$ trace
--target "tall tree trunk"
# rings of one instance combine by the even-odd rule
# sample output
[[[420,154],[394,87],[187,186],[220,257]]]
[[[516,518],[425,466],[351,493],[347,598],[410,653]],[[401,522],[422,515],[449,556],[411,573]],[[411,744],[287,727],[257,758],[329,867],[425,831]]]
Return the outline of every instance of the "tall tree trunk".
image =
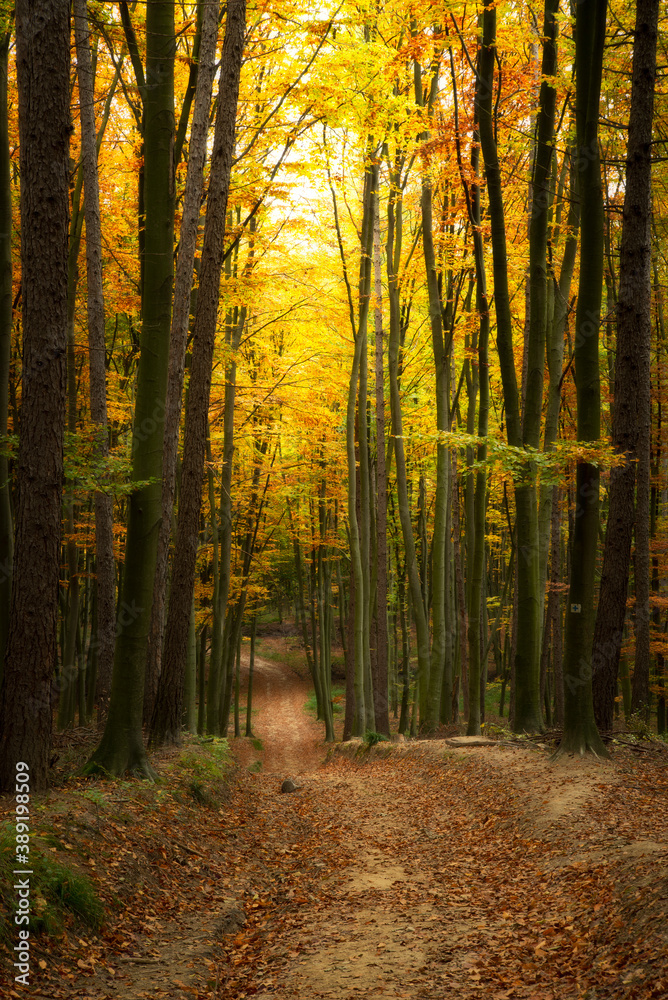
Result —
[[[428,691],[430,664],[429,626],[424,604],[410,510],[403,432],[403,423],[399,381],[399,359],[401,332],[398,274],[401,258],[402,234],[402,204],[396,173],[391,173],[391,192],[388,201],[387,261],[390,326],[388,351],[391,421],[396,463],[397,501],[406,561],[406,572],[408,577],[416,631],[418,662],[418,692]]]
[[[620,258],[619,291],[617,307],[617,341],[612,429],[613,445],[626,459],[625,465],[612,468],[610,476],[609,505],[598,608],[594,632],[592,657],[594,708],[599,729],[612,730],[618,670],[626,609],[632,535],[635,516],[636,464],[639,473],[649,476],[651,296],[651,148],[656,62],[658,0],[638,0],[633,57],[633,76],[626,165],[626,178]],[[641,452],[647,451],[647,461],[636,462]],[[639,501],[643,489],[638,481]]]
[[[145,669],[161,511],[162,454],[170,329],[173,268],[174,196],[173,146],[174,134],[174,5],[167,0],[154,0],[146,7],[146,84],[144,90],[144,188],[145,226],[143,264],[141,352],[138,365],[132,453],[132,479],[149,483],[130,494],[120,615],[117,624],[117,635],[109,712],[101,742],[85,769],[118,775],[128,771],[153,776],[143,744],[142,724]]]
[[[0,40],[0,437],[7,435],[8,413],[9,376],[12,328],[12,203],[10,177],[10,161],[8,127],[8,57],[11,34],[9,30]],[[0,686],[2,682],[10,613],[14,541],[8,463],[7,456],[3,452],[0,456]]]
[[[600,436],[600,387],[598,342],[602,293],[604,220],[598,145],[598,124],[607,0],[594,0],[576,7],[576,122],[581,204],[581,254],[575,337],[575,367],[577,398],[577,439],[588,443],[596,442]],[[593,464],[578,461],[576,475],[576,502],[565,635],[564,664],[564,731],[558,753],[607,755],[596,727],[593,710],[590,655],[594,629],[594,604],[595,572],[599,524],[599,471]]]
[[[353,668],[354,712],[352,736],[362,736],[367,720],[367,709],[365,693],[365,665],[369,663],[368,649],[369,635],[365,635],[364,624],[368,617],[368,579],[365,587],[364,555],[363,551],[364,535],[360,524],[361,518],[358,514],[358,497],[356,439],[356,419],[358,391],[364,354],[366,350],[367,324],[370,300],[370,290],[373,237],[373,170],[371,164],[366,164],[364,178],[360,264],[356,304],[348,274],[336,199],[332,178],[328,175],[333,204],[334,218],[348,299],[349,318],[354,344],[353,357],[348,386],[346,417],[346,448],[348,479],[347,497],[351,564],[355,587],[350,587],[355,601],[351,605],[351,612],[354,616],[353,644],[350,651]],[[359,412],[359,437],[366,433],[366,410]]]
[[[82,160],[85,198],[84,203],[86,230],[87,296],[91,418],[96,427],[98,457],[107,458],[109,451],[107,417],[105,352],[105,311],[102,274],[101,246],[102,242],[97,163],[97,142],[94,111],[95,103],[93,71],[90,48],[86,0],[75,0],[74,8],[77,67],[80,101]],[[95,537],[97,596],[96,601],[96,646],[97,668],[96,682],[99,725],[106,717],[112,673],[115,638],[115,567],[113,545],[113,508],[111,496],[98,490],[95,495]]]
[[[474,132],[472,162],[474,181],[471,191],[471,221],[474,227],[473,234],[476,275],[476,307],[479,319],[478,344],[478,376],[479,394],[477,459],[479,466],[476,478],[473,519],[473,552],[471,561],[472,573],[468,625],[469,702],[467,729],[467,735],[479,735],[481,719],[481,685],[485,685],[481,660],[481,618],[483,598],[483,581],[485,566],[485,532],[487,477],[485,466],[487,455],[486,437],[488,430],[489,400],[488,350],[490,326],[484,255],[484,249],[482,243],[480,193],[477,181],[479,161],[477,143],[478,135]],[[484,693],[482,703],[484,707]]]
[[[566,182],[565,173],[570,175],[570,194],[567,221],[567,231],[558,281],[553,275],[551,293],[552,307],[548,309],[548,333],[546,347],[546,355],[549,378],[544,428],[543,451],[548,452],[553,450],[558,436],[561,401],[565,328],[568,315],[571,283],[576,259],[580,216],[578,187],[571,150],[566,150],[562,169],[563,181],[559,184],[557,214],[561,212],[560,199]],[[548,483],[541,486],[539,517],[540,571],[540,595],[544,597],[548,573],[548,552],[551,551],[551,566],[555,566],[555,540],[559,568],[561,564],[560,553],[561,513],[559,505],[555,511],[553,505],[562,492]],[[561,596],[556,592],[548,609],[544,609],[544,626],[542,648],[545,652],[549,650],[555,678],[555,710],[559,727],[563,721],[563,683],[561,669]],[[561,582],[560,570],[556,573],[550,568],[550,587]],[[551,239],[555,243],[558,235],[558,224],[553,226]],[[557,684],[557,667],[559,679]]]
[[[51,687],[55,671],[61,527],[61,503],[65,409],[65,377],[69,192],[69,5],[63,0],[16,0],[17,71],[19,98],[23,352],[23,389],[17,477],[16,532],[10,622],[0,706],[0,791],[14,788],[17,761],[29,767],[31,791],[42,789],[47,785],[51,732]]]
[[[223,257],[223,243],[233,152],[241,67],[244,44],[246,7],[245,0],[228,0],[228,7],[209,186],[198,297],[193,336],[193,350],[185,424],[178,521],[165,641],[164,661],[151,727],[151,744],[179,743],[180,734],[184,673],[197,551],[212,367]]]
[[[195,257],[203,187],[218,28],[218,0],[203,3],[202,25],[194,111],[191,130],[179,249],[175,276],[173,309],[170,338],[168,377],[165,411],[165,430],[163,451],[162,503],[148,647],[144,701],[144,720],[150,723],[161,667],[168,569],[168,559],[174,501],[186,345],[188,332]]]
[[[431,729],[436,728],[439,722],[445,655],[445,534],[448,507],[449,459],[447,447],[440,439],[437,443],[435,500],[432,544],[433,548],[432,589],[433,624],[429,678],[420,690],[421,722]],[[426,163],[421,182],[421,210],[423,250],[426,272],[432,347],[435,374],[436,424],[438,432],[446,432],[450,429],[449,404],[450,343],[446,341],[443,320],[443,308],[439,286],[439,276],[433,234],[433,206],[432,183]],[[440,54],[437,50],[432,63],[428,100],[425,107],[421,69],[418,62],[414,61],[414,86],[416,103],[430,113],[437,91]],[[424,142],[429,141],[429,131],[424,131],[419,138]]]
[[[540,94],[532,187],[529,254],[529,312],[526,389],[522,429],[522,444],[537,451],[540,446],[547,325],[547,247],[551,170],[554,148],[556,92],[553,79],[557,66],[557,19],[558,0],[545,0]],[[515,488],[518,552],[518,640],[515,670],[515,729],[532,731],[542,727],[540,688],[540,643],[544,598],[541,589],[539,518],[535,463],[528,459],[525,471],[525,482]]]
[[[501,371],[508,443],[519,448],[523,443],[516,372],[514,362],[507,262],[507,252],[503,192],[494,125],[494,71],[496,40],[496,5],[487,0],[483,13],[483,33],[479,63],[478,106],[481,146],[485,166],[491,223],[494,283],[494,297],[497,326],[497,348]],[[532,552],[537,533],[534,529],[535,510],[530,489],[519,484],[515,487],[518,544],[517,589],[518,617],[517,640],[514,661],[513,694],[515,707],[512,724],[516,731],[536,731],[542,727],[539,675],[539,627],[537,582]]]
[[[376,610],[377,622],[375,671],[373,680],[375,731],[389,736],[388,674],[387,545],[387,478],[385,456],[384,344],[382,314],[382,283],[379,208],[378,190],[374,199],[374,286],[375,308],[374,312],[375,328],[375,397],[376,419],[376,505],[377,509],[376,524]]]

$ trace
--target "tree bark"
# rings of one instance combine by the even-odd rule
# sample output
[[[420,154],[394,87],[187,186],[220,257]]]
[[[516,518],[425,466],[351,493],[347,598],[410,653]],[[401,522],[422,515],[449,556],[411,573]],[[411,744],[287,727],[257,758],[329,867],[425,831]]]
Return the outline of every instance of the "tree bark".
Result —
[[[0,789],[7,792],[14,787],[17,761],[29,767],[33,793],[47,785],[52,720],[51,689],[55,670],[60,552],[65,407],[70,118],[69,109],[69,5],[63,0],[18,0],[16,7],[17,68],[19,99],[23,353],[23,389],[17,477],[16,532],[10,622],[0,706]]]
[[[13,310],[12,305],[12,207],[9,140],[8,131],[8,58],[11,35],[9,31],[0,40],[0,436],[4,437],[7,433],[8,421],[8,401]],[[0,686],[2,682],[10,615],[14,537],[8,462],[7,456],[3,452],[0,456]]]
[[[623,627],[625,619],[633,526],[636,518],[634,494],[641,467],[637,460],[643,451],[642,474],[649,476],[651,296],[651,148],[656,62],[658,0],[639,0],[636,13],[631,104],[629,122],[617,313],[617,341],[612,429],[612,439],[616,450],[626,458],[625,465],[612,468],[610,476],[609,505],[598,608],[594,633],[592,657],[594,709],[598,726],[603,730],[612,730]],[[649,577],[649,563],[635,568]],[[645,486],[638,482],[639,503]]]
[[[598,347],[602,291],[604,222],[598,142],[598,124],[607,0],[593,0],[576,8],[576,124],[581,203],[581,254],[575,337],[575,368],[577,399],[577,439],[589,444],[600,438],[600,385]],[[597,731],[593,710],[590,655],[594,629],[594,590],[599,521],[599,473],[597,467],[587,462],[578,462],[576,474],[576,503],[564,648],[564,731],[558,753],[608,755]]]
[[[519,448],[523,443],[519,398],[513,351],[513,335],[508,280],[506,236],[503,191],[494,126],[494,71],[496,40],[496,5],[487,0],[483,13],[483,35],[479,62],[478,107],[481,147],[484,161],[488,195],[493,259],[494,297],[497,326],[497,348],[501,371],[508,443]],[[532,548],[536,540],[536,514],[531,488],[519,484],[515,488],[516,512],[518,542],[517,587],[518,622],[516,649],[513,666],[513,728],[517,731],[538,731],[542,726],[539,677],[539,628],[537,583]]]
[[[145,670],[161,509],[162,454],[172,297],[174,210],[173,142],[174,136],[174,5],[167,0],[154,0],[146,7],[146,83],[143,89],[144,121],[144,195],[145,219],[143,263],[141,352],[138,365],[132,453],[132,480],[149,483],[130,494],[123,579],[109,710],[102,741],[84,770],[115,775],[128,771],[153,778],[143,743],[142,723]]]
[[[97,453],[100,458],[106,458],[109,452],[107,418],[105,350],[105,310],[102,275],[101,232],[95,115],[94,81],[90,47],[86,0],[74,0],[74,12],[81,123],[81,136],[86,234],[88,332],[90,385],[90,413],[98,435]],[[99,725],[106,717],[111,681],[115,640],[115,567],[113,545],[113,505],[111,496],[99,491],[95,493],[95,539],[97,591],[95,640],[97,661],[96,687]]]
[[[388,295],[390,318],[388,361],[390,393],[391,426],[396,464],[397,501],[406,561],[406,567],[415,621],[418,659],[418,691],[428,690],[430,667],[429,627],[424,604],[409,504],[407,475],[403,433],[403,423],[399,379],[399,361],[401,329],[398,277],[399,266],[401,261],[402,213],[401,197],[397,174],[393,172],[391,176],[391,189],[388,204],[388,221],[386,263],[388,275]]]
[[[189,321],[195,257],[201,207],[212,91],[215,72],[215,54],[218,30],[218,0],[203,3],[203,9],[195,101],[189,145],[189,151],[179,249],[175,277],[173,310],[170,337],[168,377],[165,410],[165,430],[163,450],[162,504],[148,645],[144,699],[144,719],[150,723],[161,668],[169,553],[174,501],[185,358]]]
[[[375,371],[376,443],[376,535],[377,539],[376,550],[376,613],[377,619],[375,668],[373,680],[375,731],[389,736],[388,671],[387,587],[387,478],[385,456],[384,342],[382,314],[382,288],[380,231],[378,194],[376,190],[374,201],[374,223]]]
[[[180,742],[184,673],[197,551],[212,367],[223,257],[223,241],[233,155],[240,75],[244,44],[246,7],[245,0],[229,0],[221,66],[221,75],[211,167],[199,289],[193,335],[193,350],[185,425],[178,522],[165,640],[164,662],[151,727],[151,745]]]

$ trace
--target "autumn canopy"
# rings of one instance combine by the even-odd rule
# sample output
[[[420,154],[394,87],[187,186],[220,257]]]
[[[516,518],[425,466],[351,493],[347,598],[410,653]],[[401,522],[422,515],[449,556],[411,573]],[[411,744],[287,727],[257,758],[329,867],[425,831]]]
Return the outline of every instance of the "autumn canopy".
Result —
[[[0,9],[0,638],[4,662],[0,709],[0,787],[11,785],[15,760],[29,761],[35,787],[48,784],[51,731],[98,721],[101,736],[87,771],[152,775],[151,748],[180,741],[182,728],[223,736],[239,717],[238,650],[259,624],[286,621],[306,655],[327,740],[334,739],[332,678],[345,677],[345,735],[388,734],[392,716],[402,732],[429,733],[462,720],[471,736],[480,733],[491,705],[519,733],[559,728],[562,752],[606,754],[601,737],[621,714],[665,732],[665,326],[664,91],[655,63],[666,42],[657,0],[608,8],[606,0],[564,4],[343,2],[310,7],[287,0],[114,3],[19,0]]]

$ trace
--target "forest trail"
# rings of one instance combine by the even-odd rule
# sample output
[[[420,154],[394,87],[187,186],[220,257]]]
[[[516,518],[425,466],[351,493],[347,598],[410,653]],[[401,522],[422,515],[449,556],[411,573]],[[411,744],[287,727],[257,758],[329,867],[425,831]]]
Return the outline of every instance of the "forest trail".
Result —
[[[303,711],[310,685],[286,664],[257,660],[252,738],[230,740],[237,766],[222,807],[193,805],[174,795],[174,783],[157,793],[138,781],[110,793],[121,805],[120,820],[96,822],[57,792],[51,807],[62,806],[64,821],[57,829],[71,855],[93,856],[91,872],[105,874],[110,920],[98,938],[86,933],[37,945],[41,971],[29,995],[51,1000],[74,997],[90,1000],[289,1000],[450,1000],[648,1000],[668,997],[668,817],[664,808],[668,790],[667,754],[619,748],[612,762],[550,761],[548,750],[529,744],[460,749],[438,740],[364,746],[358,741],[327,748],[322,727]],[[287,777],[296,778],[300,791],[281,795],[280,784]],[[167,772],[174,762],[173,750],[156,763]]]
[[[253,728],[264,745],[262,771],[251,776],[255,837],[246,854],[247,865],[263,864],[265,874],[247,911],[248,923],[226,939],[218,969],[219,995],[229,1000],[310,997],[334,1000],[475,998],[548,1000],[665,997],[668,993],[668,823],[653,824],[647,784],[657,776],[615,764],[566,760],[552,764],[547,753],[530,745],[453,749],[444,742],[382,745],[370,750],[356,742],[339,748],[323,767],[322,729],[302,712],[308,686],[284,668],[262,661]],[[278,790],[284,777],[297,777],[301,790],[282,796]],[[248,766],[248,745],[234,752]]]
[[[285,777],[301,775],[315,769],[323,761],[323,727],[304,713],[304,706],[312,687],[311,683],[282,663],[256,657],[254,667],[252,730],[262,743],[261,751],[246,742],[234,741],[235,757],[246,768],[255,760],[261,761],[263,774],[281,774]],[[247,685],[247,663],[243,663],[243,682]],[[241,732],[245,731],[245,717],[241,722]]]

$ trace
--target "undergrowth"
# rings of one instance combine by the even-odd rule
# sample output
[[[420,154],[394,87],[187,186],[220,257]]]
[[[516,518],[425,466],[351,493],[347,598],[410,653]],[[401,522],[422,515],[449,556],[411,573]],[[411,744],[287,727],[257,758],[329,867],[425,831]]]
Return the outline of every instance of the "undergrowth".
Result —
[[[232,760],[227,739],[207,740],[206,745],[197,742],[185,748],[179,755],[172,767],[177,786],[186,791],[196,804],[206,807],[219,807],[228,795],[229,771]],[[206,747],[206,754],[201,753]]]
[[[103,907],[90,880],[69,866],[55,860],[48,855],[46,843],[42,844],[44,851],[40,851],[40,841],[33,837],[31,842],[30,865],[30,933],[54,935],[61,932],[69,916],[96,930],[101,927],[104,916]],[[14,884],[18,877],[13,874],[15,868],[16,848],[13,826],[6,824],[0,827],[0,898],[2,905],[0,916],[0,939],[8,941],[15,931],[14,916],[17,902]]]
[[[331,689],[332,709],[335,717],[343,714],[345,707],[345,687],[341,685],[333,685]],[[305,710],[316,716],[317,710],[317,703],[315,691],[313,689],[309,694],[305,704]]]

